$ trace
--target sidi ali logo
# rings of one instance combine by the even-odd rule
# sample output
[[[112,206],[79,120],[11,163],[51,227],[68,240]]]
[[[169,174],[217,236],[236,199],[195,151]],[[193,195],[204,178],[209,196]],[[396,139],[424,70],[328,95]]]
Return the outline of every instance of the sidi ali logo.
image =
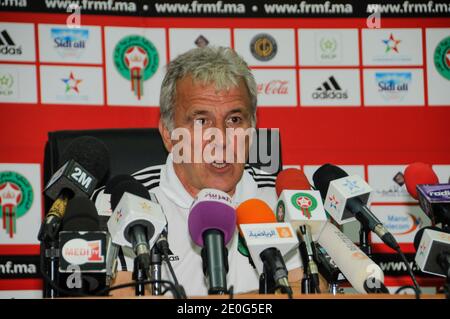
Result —
[[[157,72],[159,64],[159,54],[154,44],[146,38],[138,35],[130,35],[120,40],[114,50],[114,56],[113,54],[114,63],[120,75],[131,82],[131,90],[139,101],[144,94],[143,87],[144,81],[148,80]]]
[[[17,220],[25,215],[30,209],[33,203],[34,198],[33,189],[29,181],[22,175],[16,172],[9,171],[0,172],[0,213],[2,217],[2,229],[8,233],[10,238],[13,238],[17,231]]]
[[[301,192],[293,195],[291,199],[291,203],[298,209],[302,212],[303,216],[308,217],[306,218],[311,219],[312,215],[312,212],[316,209],[317,205],[317,200],[311,195],[307,193],[303,193]]]

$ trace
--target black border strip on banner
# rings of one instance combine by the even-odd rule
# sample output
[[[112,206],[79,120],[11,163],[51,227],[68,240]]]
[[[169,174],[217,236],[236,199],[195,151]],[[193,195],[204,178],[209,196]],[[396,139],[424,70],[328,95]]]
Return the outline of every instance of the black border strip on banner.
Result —
[[[237,18],[241,17],[256,18],[292,18],[296,17],[313,18],[317,17],[354,18],[369,17],[377,12],[383,17],[450,17],[450,1],[406,0],[332,0],[328,1],[306,0],[261,0],[239,1],[209,0],[205,1],[193,0],[164,1],[160,0],[75,0],[71,1],[65,0],[0,0],[0,11],[44,13],[74,13],[75,9],[67,9],[70,3],[77,4],[80,14],[147,17],[232,17]]]
[[[7,279],[32,279],[41,278],[40,273],[40,260],[39,255],[0,255],[0,280]]]

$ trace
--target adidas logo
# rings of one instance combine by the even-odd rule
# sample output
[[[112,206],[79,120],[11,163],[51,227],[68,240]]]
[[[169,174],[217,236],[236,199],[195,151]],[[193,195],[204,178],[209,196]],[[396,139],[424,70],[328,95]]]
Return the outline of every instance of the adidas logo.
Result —
[[[322,85],[317,88],[315,92],[312,93],[313,100],[314,99],[347,99],[348,95],[347,91],[342,90],[342,89],[334,77],[335,76],[331,76],[326,80],[328,81],[323,82]]]
[[[0,32],[0,54],[3,55],[20,55],[22,54],[22,50],[21,46],[17,46],[7,31],[8,30],[4,30]]]

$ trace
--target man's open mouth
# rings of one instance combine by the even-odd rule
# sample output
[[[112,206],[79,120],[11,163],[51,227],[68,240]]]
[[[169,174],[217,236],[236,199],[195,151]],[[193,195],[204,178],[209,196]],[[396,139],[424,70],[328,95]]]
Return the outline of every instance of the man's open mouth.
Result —
[[[217,162],[215,161],[210,164],[215,168],[220,169],[222,169],[228,166],[229,165],[231,164],[223,162]]]

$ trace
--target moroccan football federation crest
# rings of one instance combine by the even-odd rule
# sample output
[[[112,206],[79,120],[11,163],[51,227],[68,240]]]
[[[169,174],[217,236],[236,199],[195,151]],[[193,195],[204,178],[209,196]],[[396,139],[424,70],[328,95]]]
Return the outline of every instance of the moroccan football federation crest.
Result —
[[[441,41],[440,42],[437,46],[434,53],[434,63],[437,70],[441,76],[448,80],[450,80],[450,37],[447,37]]]
[[[0,212],[2,220],[2,229],[8,233],[11,239],[17,231],[17,219],[25,215],[31,208],[34,198],[32,186],[26,178],[17,172],[5,171],[0,173]]]
[[[144,94],[143,89],[143,83],[155,74],[159,65],[159,55],[157,50],[153,43],[144,37],[137,35],[132,35],[126,37],[119,41],[114,50],[113,60],[118,72],[126,79],[131,81],[131,89],[139,101]]]
[[[311,219],[312,215],[311,216],[312,211],[314,211],[317,206],[317,201],[314,197],[309,194],[305,193],[298,193],[294,195],[293,195],[291,199],[291,201],[294,206],[295,207],[301,211],[303,215],[309,219]]]

